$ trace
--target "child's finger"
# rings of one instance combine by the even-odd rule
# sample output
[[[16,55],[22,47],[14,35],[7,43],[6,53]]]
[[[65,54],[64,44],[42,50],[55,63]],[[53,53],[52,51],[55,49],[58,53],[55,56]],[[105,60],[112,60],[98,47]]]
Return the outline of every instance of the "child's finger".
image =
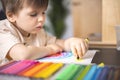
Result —
[[[76,45],[77,55],[80,57],[78,58],[82,58],[83,54],[83,53],[82,49],[80,45]]]
[[[71,50],[74,56],[77,57],[78,56],[77,53],[76,49],[73,47],[71,47]]]
[[[85,54],[87,50],[87,48],[84,42],[83,44],[82,42],[81,47],[82,51],[81,49],[83,55],[85,55]]]

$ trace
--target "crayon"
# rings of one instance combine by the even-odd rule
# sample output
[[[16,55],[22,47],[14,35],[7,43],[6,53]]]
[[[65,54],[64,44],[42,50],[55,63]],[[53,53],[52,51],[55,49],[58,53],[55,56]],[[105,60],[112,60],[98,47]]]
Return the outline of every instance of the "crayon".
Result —
[[[37,62],[33,64],[27,68],[17,73],[17,75],[24,76],[25,76],[26,72],[27,72],[36,66],[42,63]]]
[[[85,40],[88,44],[89,40],[87,37]]]
[[[104,67],[104,63],[103,62],[99,64],[98,67]]]
[[[0,71],[9,67],[17,63],[19,61],[12,61],[4,65],[0,66]]]
[[[93,65],[84,78],[84,80],[91,80],[91,79],[97,68],[97,65]]]
[[[24,65],[28,64],[32,64],[30,63],[34,61],[27,60],[23,60],[25,61],[17,61],[19,62],[11,66],[10,67],[0,71],[1,72],[5,73],[14,74],[20,71],[20,69],[24,68],[24,66],[27,67]],[[28,65],[28,66],[29,66],[30,65]],[[19,68],[18,69],[18,67],[19,67]]]
[[[115,68],[116,67],[111,67],[109,72],[108,79],[106,80],[114,80]]]
[[[56,80],[63,80],[67,75],[68,77],[68,75],[75,66],[74,64],[69,64],[71,65],[67,65],[67,66],[63,71],[62,69],[62,73],[61,71],[58,76],[57,75]]]
[[[60,68],[64,65],[61,63],[54,63],[50,65],[49,66],[42,70],[37,72],[34,76],[36,78],[45,78],[45,79],[49,77]]]
[[[91,67],[91,65],[87,65],[89,66],[86,66],[84,70],[83,69],[82,74],[79,75],[77,79],[78,80],[83,80],[85,76],[90,69]]]
[[[114,76],[114,80],[120,80],[120,67],[116,67]]]
[[[98,78],[96,79],[99,80],[107,80],[108,76],[107,78],[109,71],[109,67],[105,66],[105,68],[104,66]]]
[[[22,75],[31,77],[39,71],[41,71],[41,70],[46,68],[48,66],[52,64],[53,63],[49,63],[45,62],[46,63],[39,63],[31,69],[23,73]]]
[[[13,68],[14,66],[19,64],[21,61],[17,61],[15,62],[11,63],[13,64],[8,64],[4,69],[0,70],[0,73],[8,73],[13,70],[11,69],[12,67],[14,71],[15,68]]]
[[[73,69],[71,69],[69,75],[66,74],[65,78],[64,76],[64,80],[71,80],[73,77],[74,79],[74,77],[77,73],[78,69],[79,71],[80,65],[75,65]]]
[[[76,80],[79,76],[80,75],[81,75],[86,66],[85,65],[81,65],[77,73],[76,72],[76,76],[75,74],[74,77],[70,80]]]
[[[18,66],[20,68],[16,68],[14,71],[8,72],[11,74],[16,74],[22,71],[32,65],[36,63],[37,62],[31,61],[27,61],[22,63]],[[17,67],[17,66],[16,65],[16,67]]]
[[[103,68],[104,67],[97,67],[97,69],[93,75],[94,75],[91,80],[97,80],[97,79],[99,76]]]

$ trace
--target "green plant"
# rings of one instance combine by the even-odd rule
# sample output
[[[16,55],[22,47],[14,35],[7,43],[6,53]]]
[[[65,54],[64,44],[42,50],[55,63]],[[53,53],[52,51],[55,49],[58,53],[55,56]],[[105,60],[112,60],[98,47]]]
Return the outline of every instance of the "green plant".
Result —
[[[48,12],[48,16],[50,21],[51,22],[54,33],[54,35],[58,38],[60,38],[63,34],[66,28],[65,21],[64,21],[66,17],[67,13],[67,9],[63,6],[63,1],[65,0],[50,0],[50,2],[52,9]]]

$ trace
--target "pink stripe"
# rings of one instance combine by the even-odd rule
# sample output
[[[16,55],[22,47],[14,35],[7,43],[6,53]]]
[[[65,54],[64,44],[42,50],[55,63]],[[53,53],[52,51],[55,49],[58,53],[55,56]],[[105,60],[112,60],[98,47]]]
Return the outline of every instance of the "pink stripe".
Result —
[[[37,62],[30,60],[24,60],[22,61],[21,61],[11,66],[4,70],[0,71],[0,72],[12,74],[15,74],[21,71],[22,70],[23,70],[31,65],[32,65]]]

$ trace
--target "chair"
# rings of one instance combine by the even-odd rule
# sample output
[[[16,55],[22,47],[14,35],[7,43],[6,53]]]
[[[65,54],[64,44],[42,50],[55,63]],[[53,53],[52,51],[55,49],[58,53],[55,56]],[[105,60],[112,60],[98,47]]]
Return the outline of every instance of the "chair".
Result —
[[[0,10],[0,20],[6,19],[6,16],[3,10]]]

